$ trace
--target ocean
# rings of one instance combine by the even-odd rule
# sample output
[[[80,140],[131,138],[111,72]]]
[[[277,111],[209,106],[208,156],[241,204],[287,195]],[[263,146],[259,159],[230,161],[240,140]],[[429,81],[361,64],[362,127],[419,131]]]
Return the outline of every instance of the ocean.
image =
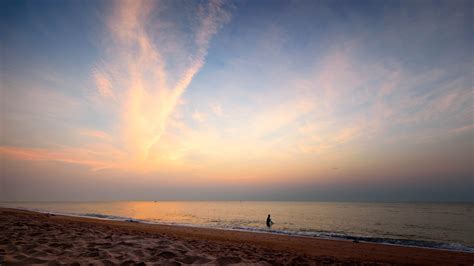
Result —
[[[331,202],[227,201],[120,201],[115,202],[82,202],[0,203],[0,207],[6,207],[77,216],[93,217],[93,218],[188,226],[216,228],[278,234],[282,234],[366,242],[371,242],[400,245],[474,252],[474,203],[365,203]],[[269,229],[265,224],[268,213],[275,224]]]

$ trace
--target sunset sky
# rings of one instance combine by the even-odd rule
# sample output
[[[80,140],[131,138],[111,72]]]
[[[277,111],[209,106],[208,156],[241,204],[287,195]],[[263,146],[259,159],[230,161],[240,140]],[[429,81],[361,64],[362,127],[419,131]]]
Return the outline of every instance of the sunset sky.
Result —
[[[473,1],[210,1],[7,1],[0,2],[0,87],[0,200],[239,200],[474,201],[474,159]]]

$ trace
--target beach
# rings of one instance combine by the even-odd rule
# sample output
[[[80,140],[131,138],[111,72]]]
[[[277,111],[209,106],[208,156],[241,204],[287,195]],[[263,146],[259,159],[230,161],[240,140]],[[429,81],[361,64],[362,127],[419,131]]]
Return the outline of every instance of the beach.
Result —
[[[163,264],[175,265],[182,264],[210,264],[217,265],[240,264],[257,264],[262,265],[285,264],[362,264],[375,263],[379,264],[472,265],[474,261],[474,253],[369,243],[290,236],[264,233],[258,233],[182,226],[149,224],[121,221],[115,221],[57,215],[51,215],[29,211],[4,208],[0,208],[0,264],[70,264],[74,263],[107,265],[120,264],[158,265]]]

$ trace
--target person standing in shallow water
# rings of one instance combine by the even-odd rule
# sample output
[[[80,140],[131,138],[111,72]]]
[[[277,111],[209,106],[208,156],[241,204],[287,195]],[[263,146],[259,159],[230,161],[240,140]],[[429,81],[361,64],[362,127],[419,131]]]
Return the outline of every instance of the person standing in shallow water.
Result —
[[[267,227],[271,227],[273,223],[273,220],[272,222],[271,218],[269,213],[266,221],[266,223]]]

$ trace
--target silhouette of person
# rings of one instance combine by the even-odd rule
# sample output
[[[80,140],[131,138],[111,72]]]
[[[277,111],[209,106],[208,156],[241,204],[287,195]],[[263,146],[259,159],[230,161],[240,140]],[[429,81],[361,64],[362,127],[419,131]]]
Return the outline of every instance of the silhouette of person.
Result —
[[[269,213],[266,221],[266,223],[267,227],[271,227],[273,223],[273,220],[272,222],[271,218]]]

